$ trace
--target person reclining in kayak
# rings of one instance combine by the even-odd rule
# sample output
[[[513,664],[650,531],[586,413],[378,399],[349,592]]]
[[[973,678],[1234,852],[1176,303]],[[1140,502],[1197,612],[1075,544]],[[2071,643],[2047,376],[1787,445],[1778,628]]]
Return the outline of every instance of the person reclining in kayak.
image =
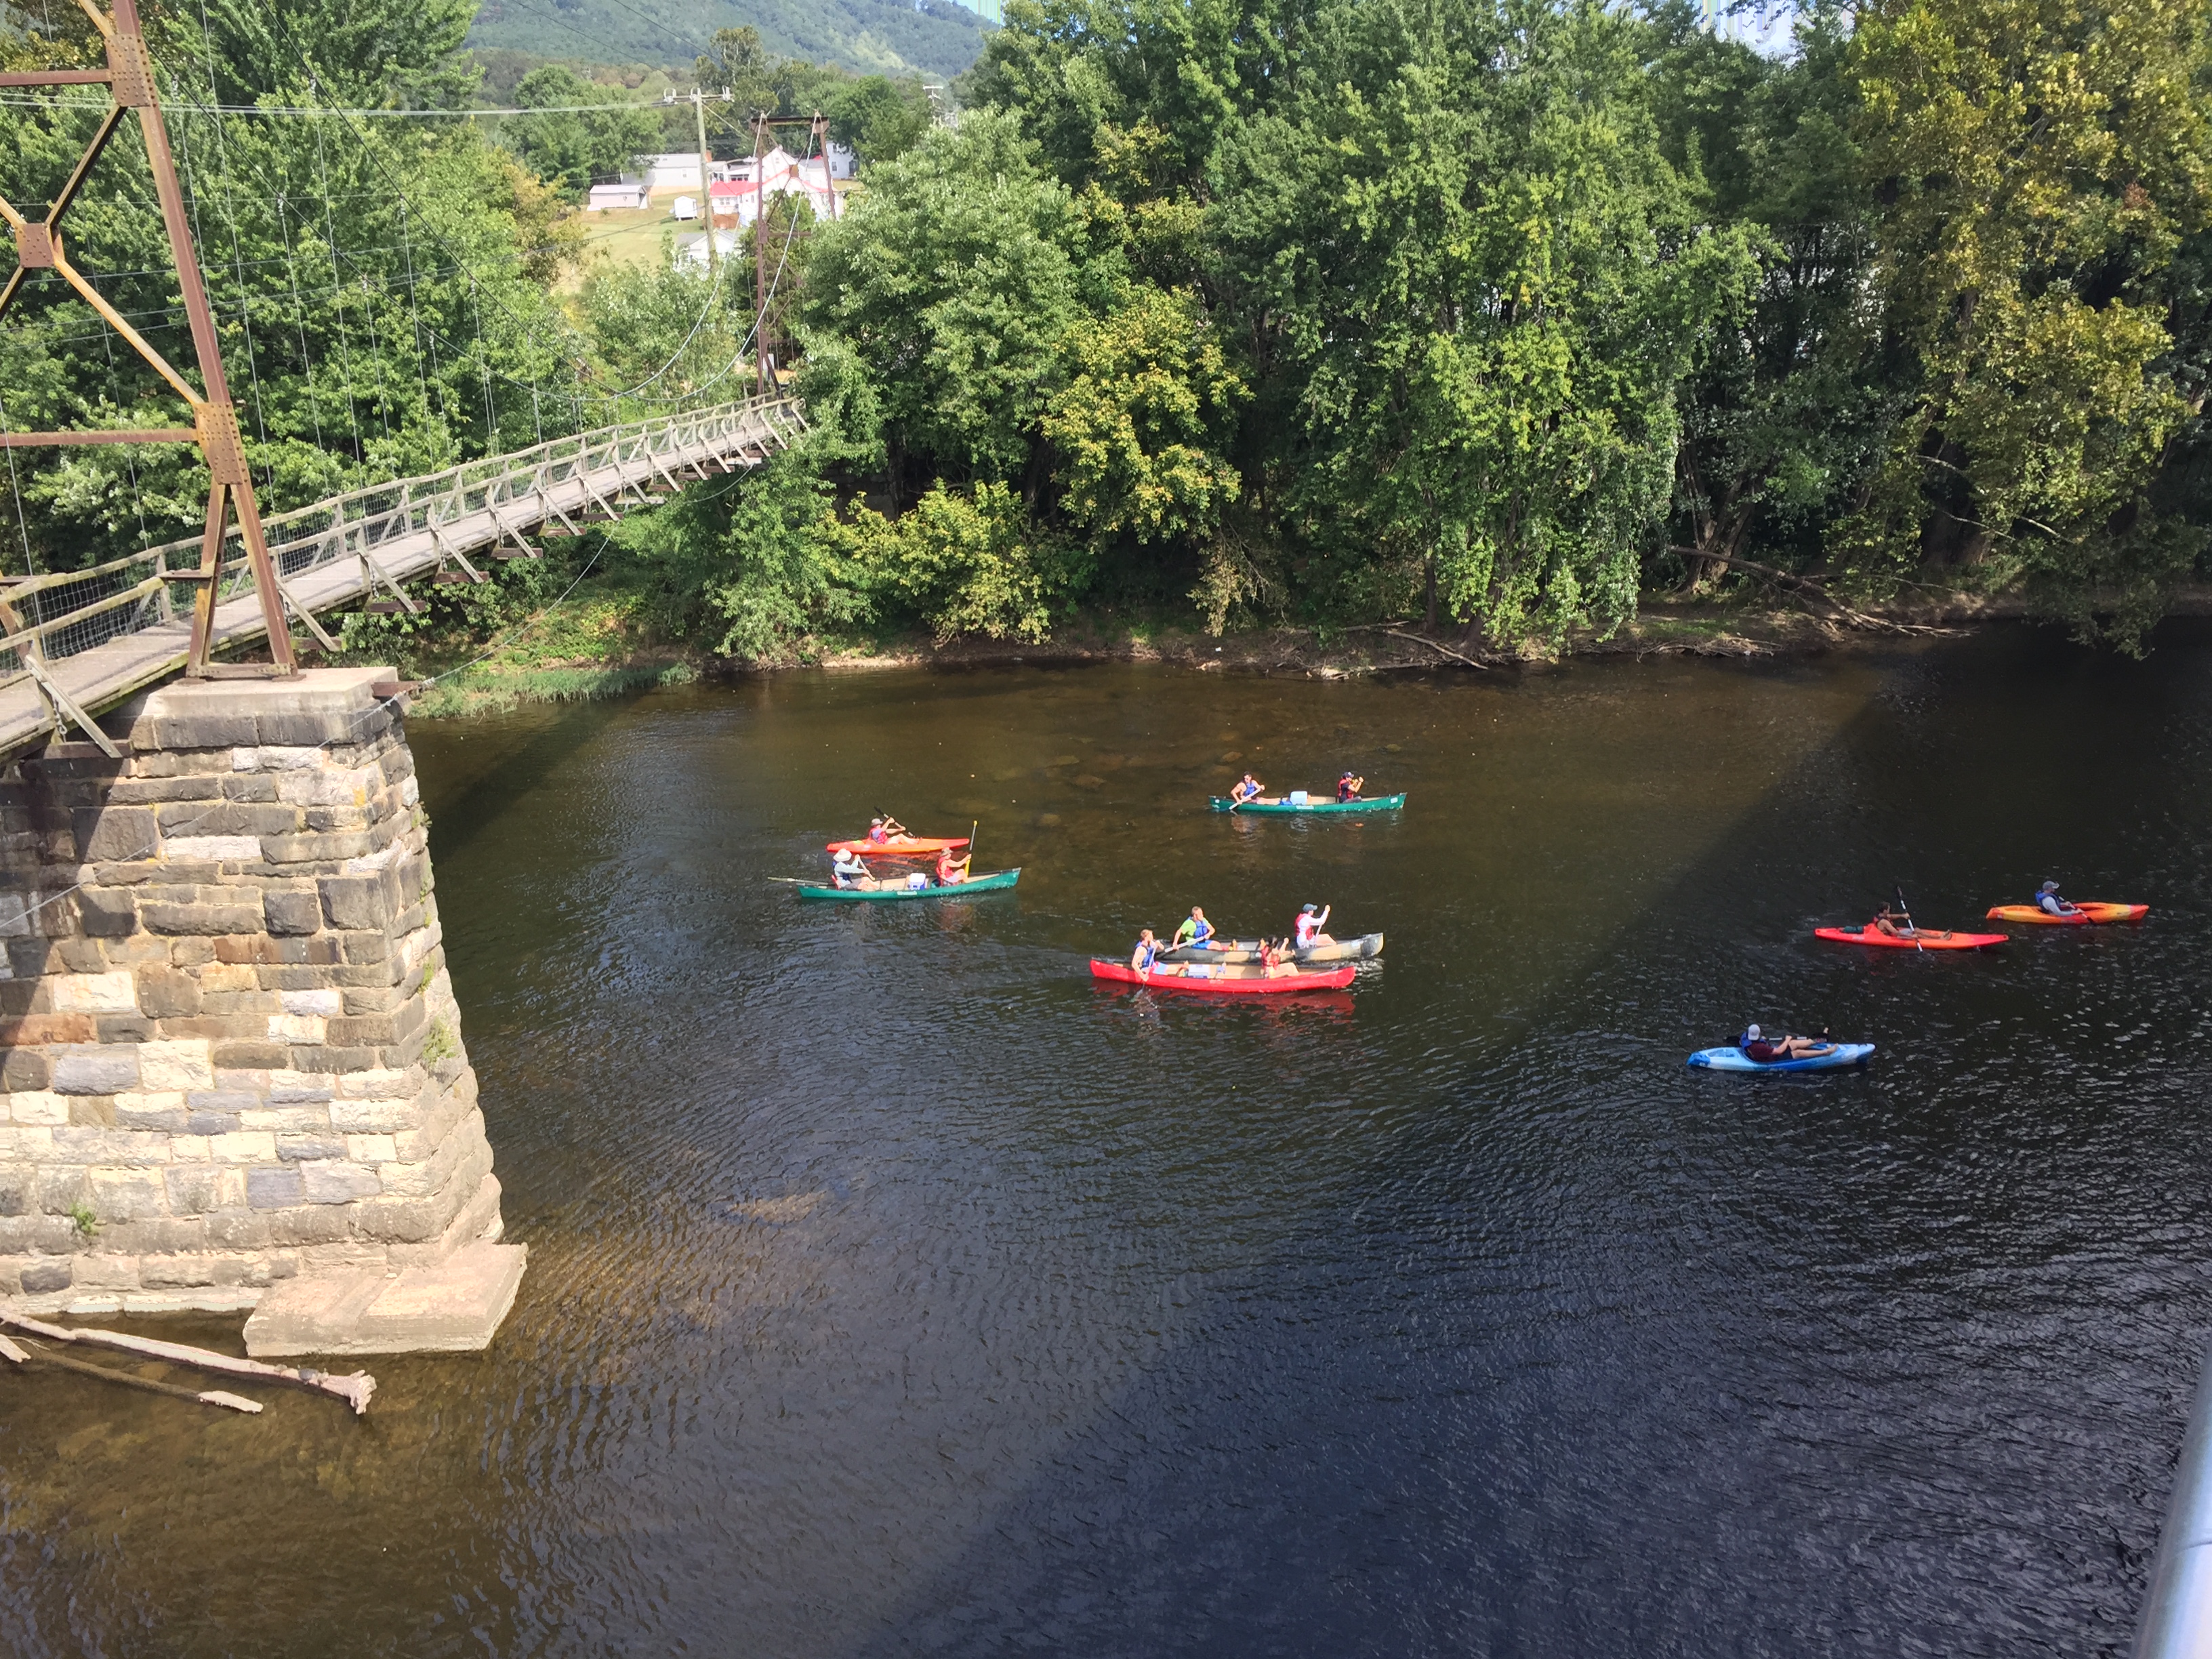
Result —
[[[1159,957],[1164,947],[1158,943],[1152,929],[1144,928],[1128,965],[1137,973],[1170,976],[1180,975],[1183,970],[1180,966],[1159,963]]]
[[[841,848],[833,857],[833,883],[838,888],[872,890],[878,886],[861,857],[849,848]]]
[[[1752,1024],[1744,1032],[1736,1044],[1749,1060],[1762,1064],[1814,1056],[1827,1052],[1833,1045],[1818,1039],[1786,1035],[1778,1038],[1766,1038],[1759,1024]]]
[[[940,848],[936,868],[936,879],[940,885],[958,884],[967,878],[969,860],[955,860],[950,848]]]
[[[1263,787],[1249,770],[1231,790],[1231,799],[1240,804],[1249,804],[1258,799],[1263,793]]]
[[[2045,913],[2056,916],[2068,916],[2080,914],[2079,908],[2063,898],[2058,890],[2058,884],[2054,880],[2046,880],[2041,886],[2035,902],[2038,907]]]
[[[1912,923],[1909,914],[1895,910],[1886,903],[1869,925],[1873,930],[1890,937],[1910,938],[1918,931]]]
[[[1364,776],[1356,776],[1347,769],[1338,779],[1336,797],[1339,802],[1348,802],[1358,800],[1364,783]]]
[[[1297,949],[1300,951],[1310,950],[1317,945],[1333,945],[1337,942],[1322,930],[1330,915],[1330,909],[1308,902],[1294,921],[1294,935]]]
[[[1200,949],[1212,948],[1212,944],[1215,933],[1213,927],[1204,916],[1202,908],[1194,906],[1188,917],[1179,926],[1173,938],[1172,947],[1181,947],[1187,944]]]

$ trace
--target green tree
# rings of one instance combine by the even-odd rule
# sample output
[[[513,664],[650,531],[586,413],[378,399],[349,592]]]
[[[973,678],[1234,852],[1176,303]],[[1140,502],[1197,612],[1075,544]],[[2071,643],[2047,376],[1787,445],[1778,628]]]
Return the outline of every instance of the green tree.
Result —
[[[1613,626],[1634,610],[1640,546],[1654,534],[1667,503],[1678,432],[1674,398],[1700,335],[1744,302],[1755,267],[1741,228],[1707,226],[1659,146],[1639,86],[1640,25],[1594,4],[1441,8],[1384,2],[1338,6],[1318,20],[1307,53],[1320,72],[1301,80],[1280,112],[1248,123],[1224,164],[1224,240],[1244,287],[1243,315],[1274,333],[1302,442],[1279,455],[1279,500],[1302,534],[1322,545],[1380,554],[1369,602],[1415,601],[1508,641],[1587,623]]]
[[[562,64],[548,64],[533,70],[519,83],[514,94],[518,106],[546,112],[512,118],[507,133],[517,152],[533,172],[574,200],[581,200],[596,178],[622,173],[660,142],[659,116],[646,107],[612,109],[590,107],[621,102],[614,89],[587,82]]]
[[[1851,88],[1842,69],[1850,47],[1844,16],[1825,3],[1799,14],[1794,55],[1777,58],[1707,33],[1687,5],[1676,0],[1653,15],[1662,49],[1655,55],[1649,94],[1664,150],[1716,223],[1744,223],[1753,232],[1760,270],[1750,305],[1696,341],[1695,366],[1683,384],[1672,554],[1651,567],[1686,575],[1692,587],[1726,574],[1735,559],[1794,571],[1821,559],[1828,529],[1847,508],[1877,452],[1882,424],[1912,381],[1862,324],[1873,250],[1875,204],[1859,174]]]
[[[806,272],[805,321],[813,331],[838,337],[874,386],[896,499],[910,469],[994,481],[1021,478],[1033,457],[1037,420],[1062,380],[1062,342],[1082,313],[1078,276],[1084,226],[1066,189],[1041,174],[1015,116],[986,110],[971,113],[955,129],[933,129],[913,151],[878,166],[846,216],[819,231]]]
[[[879,75],[860,79],[839,92],[827,105],[832,139],[854,149],[865,163],[894,161],[917,144],[932,123],[928,100],[918,80],[896,83]]]
[[[1866,178],[1882,198],[1877,266],[1888,328],[1920,370],[1917,392],[1893,424],[1860,509],[1839,531],[1838,550],[1858,580],[1877,590],[1924,564],[1949,568],[1994,589],[2023,585],[2051,611],[2131,650],[2203,543],[2203,532],[2158,511],[2149,495],[2155,474],[2192,411],[2173,377],[2170,276],[2182,240],[2204,226],[2212,144],[2204,102],[2212,81],[2203,9],[2180,0],[1883,0],[1861,13],[1853,58]]]

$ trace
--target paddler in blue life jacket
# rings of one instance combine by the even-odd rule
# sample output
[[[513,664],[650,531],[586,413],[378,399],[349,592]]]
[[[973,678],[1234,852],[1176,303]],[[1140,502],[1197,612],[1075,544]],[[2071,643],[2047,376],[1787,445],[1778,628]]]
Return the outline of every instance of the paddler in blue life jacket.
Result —
[[[1263,792],[1263,787],[1249,770],[1231,790],[1231,799],[1240,804],[1249,804],[1259,799]]]
[[[873,890],[877,884],[862,858],[849,848],[840,848],[833,856],[833,883],[837,888]]]
[[[2035,902],[2038,907],[2045,913],[2056,916],[2068,916],[2080,914],[2079,908],[2063,898],[2058,890],[2059,884],[2054,880],[2045,880],[2039,890]]]
[[[1200,949],[1212,948],[1211,944],[1216,931],[1204,915],[1202,908],[1194,906],[1188,917],[1179,926],[1173,938],[1171,948],[1179,948],[1187,944]]]
[[[1152,929],[1145,928],[1133,953],[1129,964],[1132,970],[1142,974],[1155,974],[1165,976],[1178,975],[1182,971],[1180,967],[1162,963],[1159,960],[1163,949]]]

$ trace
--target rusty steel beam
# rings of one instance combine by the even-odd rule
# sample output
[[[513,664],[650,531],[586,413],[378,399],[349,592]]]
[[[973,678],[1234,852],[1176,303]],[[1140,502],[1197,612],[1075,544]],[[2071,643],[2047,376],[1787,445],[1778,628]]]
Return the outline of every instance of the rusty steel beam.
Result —
[[[56,446],[78,446],[122,443],[196,442],[198,433],[190,428],[149,429],[91,429],[59,432],[0,433],[0,448],[22,448]]]
[[[199,447],[211,477],[205,532],[186,674],[206,677],[221,556],[229,518],[235,514],[267,629],[272,663],[243,671],[296,674],[283,601],[269,552],[222,360],[218,337],[177,173],[136,0],[110,0],[112,13],[103,13],[94,0],[76,0],[101,36],[107,60],[106,70],[30,71],[0,76],[0,84],[16,86],[108,85],[112,103],[64,186],[35,222],[1,199],[0,216],[15,233],[17,265],[0,289],[0,312],[20,294],[27,271],[52,269],[182,398],[193,416],[191,428],[0,434],[0,448],[59,444],[190,441]],[[127,323],[64,255],[56,228],[128,111],[138,120],[204,392],[197,392],[173,366]]]

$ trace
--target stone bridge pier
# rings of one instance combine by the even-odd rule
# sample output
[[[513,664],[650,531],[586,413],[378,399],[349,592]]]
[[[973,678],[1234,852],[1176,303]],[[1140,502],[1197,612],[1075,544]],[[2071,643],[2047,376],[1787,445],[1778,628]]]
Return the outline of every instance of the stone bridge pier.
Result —
[[[524,1250],[501,1243],[500,1190],[441,946],[423,811],[397,703],[373,692],[391,669],[311,670],[296,679],[179,682],[144,694],[103,720],[123,758],[88,742],[56,744],[0,775],[0,1295],[24,1311],[99,1314],[246,1310],[252,1353],[343,1353],[483,1348],[514,1302]]]

